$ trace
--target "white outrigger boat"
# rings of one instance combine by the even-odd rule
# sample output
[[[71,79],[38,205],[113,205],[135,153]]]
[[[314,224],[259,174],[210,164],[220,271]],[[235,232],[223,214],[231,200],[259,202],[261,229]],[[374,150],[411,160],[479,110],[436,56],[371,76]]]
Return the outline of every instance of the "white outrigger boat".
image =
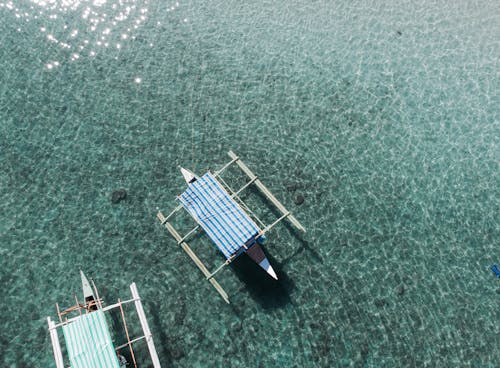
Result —
[[[62,311],[56,302],[56,306],[59,322],[57,323],[47,316],[48,325],[55,361],[57,368],[64,368],[66,361],[63,357],[57,330],[60,326],[63,332],[70,368],[119,368],[129,364],[120,353],[121,349],[128,348],[132,363],[134,368],[139,367],[136,360],[132,344],[144,339],[148,347],[151,364],[155,368],[161,368],[151,333],[144,312],[141,300],[135,282],[130,285],[132,299],[124,301],[119,299],[117,303],[107,306],[103,306],[103,300],[99,296],[94,283],[90,283],[81,270],[80,272],[84,298],[84,303],[80,303],[75,295],[76,304]],[[104,312],[119,308],[127,340],[125,344],[115,348]],[[134,302],[144,335],[131,339],[125,318],[123,305]]]
[[[177,199],[181,202],[167,217],[158,211],[157,217],[179,244],[195,263],[227,303],[229,303],[228,295],[214,278],[214,275],[244,252],[272,277],[277,280],[277,275],[263,251],[260,245],[264,242],[266,233],[270,231],[275,225],[285,218],[300,231],[305,232],[305,229],[248,168],[233,151],[228,151],[231,161],[214,173],[210,171],[199,177],[189,170],[180,168],[188,187]],[[211,274],[186,242],[187,238],[196,232],[201,227],[227,259],[227,260]],[[252,184],[280,211],[281,215],[276,221],[269,225],[264,225],[260,219],[253,214],[238,195]],[[169,221],[177,211],[184,207],[194,219],[198,225],[182,237]],[[249,179],[239,190],[233,191],[221,177],[221,173],[227,169],[231,164],[236,164]]]

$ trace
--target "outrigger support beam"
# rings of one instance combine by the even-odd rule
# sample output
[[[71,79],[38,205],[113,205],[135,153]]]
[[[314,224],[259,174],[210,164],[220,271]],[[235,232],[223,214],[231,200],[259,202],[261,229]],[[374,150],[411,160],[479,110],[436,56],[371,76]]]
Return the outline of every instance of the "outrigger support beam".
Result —
[[[178,241],[178,245],[179,244],[183,242],[190,236],[197,231],[200,227],[200,225],[198,225],[195,227],[190,231],[183,237]]]
[[[181,204],[177,206],[168,216],[163,218],[162,225],[163,225],[177,212],[184,207],[183,206],[182,204]]]
[[[215,275],[216,274],[226,266],[230,264],[235,259],[244,251],[242,250],[240,250],[232,255],[231,257],[227,258],[225,262],[221,265],[213,272],[208,276],[207,275],[207,280],[208,280],[212,279]],[[245,245],[244,248],[241,248],[246,250],[247,248]]]
[[[264,234],[268,232],[276,225],[282,220],[287,217],[290,216],[290,213],[288,212],[284,214],[273,223],[265,228],[262,233]]]
[[[209,280],[213,278],[216,274],[226,266],[230,264],[232,260],[228,259],[213,272],[208,276],[207,275],[207,280]]]
[[[232,160],[226,164],[220,169],[216,171],[215,170],[214,176],[217,177],[232,164],[236,161],[239,160],[239,157],[235,155],[234,156],[233,158],[232,156]]]
[[[49,331],[53,348],[53,350],[56,366],[58,368],[64,368],[63,356],[62,355],[61,348],[59,342],[58,334],[56,329],[56,325],[54,321],[52,321],[50,317],[47,317]]]
[[[199,259],[186,242],[181,239],[183,239],[171,224],[167,221],[165,219],[164,215],[159,211],[157,215],[159,220],[166,228],[183,249],[198,267],[204,275],[212,285],[219,293],[222,297],[226,303],[230,304],[229,297],[225,291],[220,285],[213,277],[201,260]]]
[[[238,166],[250,179],[257,187],[260,191],[269,201],[273,203],[278,210],[282,213],[282,217],[280,219],[286,218],[299,230],[305,233],[306,231],[304,227],[300,223],[275,197],[267,188],[262,182],[239,158],[233,151],[229,151],[228,154],[232,159],[231,163],[235,162]],[[273,227],[276,223],[272,225]]]
[[[133,297],[138,316],[139,316],[140,323],[143,330],[144,336],[146,340],[148,348],[154,368],[161,368],[157,353],[155,347],[152,334],[149,328],[145,315],[141,301],[135,282],[130,285],[131,293]],[[127,333],[127,338],[129,341],[129,345],[131,344]],[[120,309],[122,308],[120,303]],[[123,313],[122,311],[122,319],[123,317]]]

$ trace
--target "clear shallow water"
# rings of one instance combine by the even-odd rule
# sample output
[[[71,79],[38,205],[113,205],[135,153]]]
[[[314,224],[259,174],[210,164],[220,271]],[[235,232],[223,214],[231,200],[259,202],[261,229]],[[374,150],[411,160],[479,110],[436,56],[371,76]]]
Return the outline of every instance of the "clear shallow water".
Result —
[[[78,268],[92,275],[109,301],[128,295],[127,285],[135,280],[143,297],[163,366],[177,367],[238,366],[263,367],[410,367],[433,366],[495,367],[500,360],[498,296],[500,285],[486,266],[499,262],[500,214],[498,60],[499,8],[496,2],[459,2],[454,4],[375,2],[260,2],[246,5],[235,2],[38,2],[1,0],[0,5],[0,249],[2,300],[1,366],[12,367],[51,367],[53,363],[45,316],[55,316],[54,303],[70,304],[73,293],[80,292]],[[274,284],[243,258],[219,277],[234,303],[227,307],[154,218],[157,206],[168,213],[183,185],[176,167],[181,164],[199,172],[225,163],[227,149],[235,150],[309,230],[302,239],[282,226],[272,233],[266,249],[281,281]],[[213,267],[222,261],[205,237],[197,237],[191,244]],[[111,204],[111,192],[125,188],[129,196],[118,204]],[[306,199],[301,206],[293,202],[298,194]],[[250,196],[249,203],[258,204],[260,199]]]

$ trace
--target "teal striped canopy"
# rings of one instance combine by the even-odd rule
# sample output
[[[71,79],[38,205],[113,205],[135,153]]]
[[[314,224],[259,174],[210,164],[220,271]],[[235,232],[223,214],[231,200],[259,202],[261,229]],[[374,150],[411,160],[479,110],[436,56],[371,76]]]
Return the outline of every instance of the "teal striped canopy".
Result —
[[[240,207],[226,191],[213,175],[209,172],[189,185],[185,192],[180,195],[179,199],[185,208],[200,225],[226,258],[229,258],[241,250],[244,245],[248,246],[252,244],[259,232],[259,228],[254,222]]]
[[[93,312],[83,315],[74,321],[62,326],[62,328],[70,360],[71,368],[119,368],[117,356],[110,335],[103,311],[98,310]]]

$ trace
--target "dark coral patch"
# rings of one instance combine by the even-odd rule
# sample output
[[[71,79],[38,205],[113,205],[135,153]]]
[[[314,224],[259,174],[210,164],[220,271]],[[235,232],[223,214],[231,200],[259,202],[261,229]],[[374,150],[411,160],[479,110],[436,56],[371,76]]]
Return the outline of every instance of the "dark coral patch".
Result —
[[[127,193],[125,189],[121,189],[113,191],[111,198],[111,202],[114,204],[116,204],[125,199],[126,199],[127,195]]]

